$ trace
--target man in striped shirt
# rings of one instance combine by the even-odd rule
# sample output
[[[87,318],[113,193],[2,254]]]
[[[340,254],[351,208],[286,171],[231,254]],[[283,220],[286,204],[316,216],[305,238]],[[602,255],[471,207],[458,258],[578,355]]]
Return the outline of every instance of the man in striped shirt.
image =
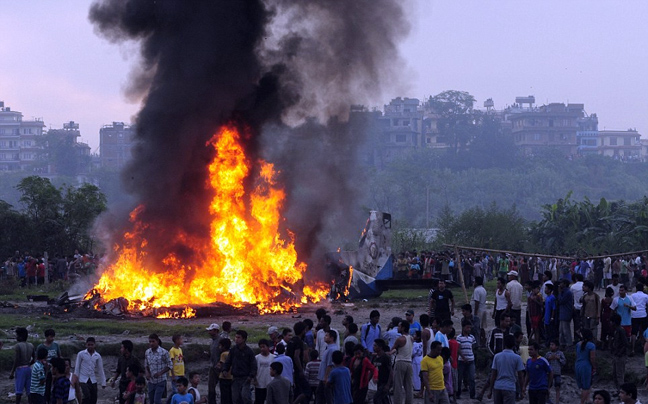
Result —
[[[475,337],[471,334],[473,325],[471,321],[465,318],[462,322],[462,333],[456,337],[457,342],[460,344],[458,366],[458,384],[455,395],[455,399],[460,399],[460,395],[462,390],[462,384],[468,387],[470,399],[475,399],[475,359],[473,349],[476,343]]]

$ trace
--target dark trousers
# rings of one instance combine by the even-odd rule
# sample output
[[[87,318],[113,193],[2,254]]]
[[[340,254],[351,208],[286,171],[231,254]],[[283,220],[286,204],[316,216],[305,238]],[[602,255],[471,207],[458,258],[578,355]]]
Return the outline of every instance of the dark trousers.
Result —
[[[320,382],[316,391],[315,404],[332,404],[333,402],[332,394],[331,389],[326,386],[325,382],[321,381]]]
[[[219,381],[221,404],[233,404],[232,397],[232,379],[220,379]]]
[[[249,382],[246,377],[241,378],[235,377],[232,383],[231,392],[232,390],[232,399],[234,404],[252,404],[251,393],[251,386]]]
[[[510,312],[511,316],[515,319],[516,324],[521,327],[522,326],[521,319],[521,309],[511,309]],[[495,325],[499,325],[499,322],[498,324]]]
[[[365,388],[359,389],[353,392],[352,396],[353,400],[353,404],[365,404],[368,389],[366,386]]]
[[[129,383],[130,383],[130,380],[124,377],[120,379],[119,384],[119,404],[124,404],[125,400],[123,399],[123,395],[127,388]]]
[[[30,393],[29,396],[29,404],[46,404],[45,397],[42,395],[35,393]]]
[[[46,375],[46,383],[45,398],[45,402],[48,403],[50,402],[51,391],[52,385],[52,374],[49,370]]]
[[[580,311],[575,309],[572,316],[574,328],[573,333],[574,338],[573,341],[574,343],[581,340],[581,336],[580,332],[582,323],[580,312]]]
[[[89,380],[85,383],[80,383],[81,388],[83,397],[82,404],[96,404],[98,396],[97,395],[97,383],[91,383]]]
[[[529,402],[529,404],[546,404],[546,402],[548,395],[548,390],[528,390]]]
[[[219,377],[218,372],[213,368],[209,368],[208,389],[208,404],[216,404],[216,388],[219,381]]]
[[[265,388],[255,388],[255,399],[254,403],[257,404],[264,404],[266,399],[267,393],[267,389]]]
[[[377,385],[377,390],[373,397],[373,404],[391,404],[391,402],[389,398],[389,392],[385,385]]]
[[[493,396],[494,404],[515,404],[516,392],[507,390],[493,389]]]

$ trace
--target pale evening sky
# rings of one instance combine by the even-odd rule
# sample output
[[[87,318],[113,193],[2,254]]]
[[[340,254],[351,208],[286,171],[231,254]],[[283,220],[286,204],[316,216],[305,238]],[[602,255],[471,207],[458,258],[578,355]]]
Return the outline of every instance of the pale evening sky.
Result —
[[[461,1],[403,0],[412,24],[411,34],[402,46],[402,55],[408,66],[400,78],[409,91],[386,94],[372,105],[380,107],[396,95],[421,98],[451,89],[467,91],[474,95],[480,108],[486,98],[493,97],[497,109],[512,103],[516,96],[535,95],[537,103],[556,102],[584,103],[587,113],[598,113],[600,129],[621,129],[636,128],[648,138],[648,80],[646,76],[648,25],[644,23],[648,10],[648,2],[632,1],[513,1],[503,0]],[[95,35],[87,18],[90,0],[32,0],[3,2],[0,27],[0,52],[3,62],[0,68],[0,100],[13,109],[22,112],[26,119],[42,117],[47,127],[60,128],[65,121],[73,120],[80,123],[82,138],[96,152],[99,145],[99,128],[114,121],[130,122],[139,105],[125,99],[122,91],[136,52],[134,46],[116,46]]]

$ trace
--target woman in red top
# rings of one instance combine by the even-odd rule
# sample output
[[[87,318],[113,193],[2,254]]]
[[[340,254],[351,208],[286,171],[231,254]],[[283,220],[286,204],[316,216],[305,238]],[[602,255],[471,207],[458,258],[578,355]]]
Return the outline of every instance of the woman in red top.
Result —
[[[353,404],[364,404],[366,400],[366,396],[368,391],[368,387],[369,381],[373,378],[375,381],[378,377],[378,370],[364,354],[364,348],[359,344],[354,347],[354,355],[349,365],[349,368],[351,372],[351,385],[353,401]]]

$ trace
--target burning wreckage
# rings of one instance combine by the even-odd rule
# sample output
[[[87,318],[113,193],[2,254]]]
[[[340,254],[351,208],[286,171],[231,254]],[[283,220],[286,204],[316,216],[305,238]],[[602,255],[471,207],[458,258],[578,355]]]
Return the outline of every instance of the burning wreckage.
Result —
[[[371,211],[358,244],[358,250],[330,252],[326,254],[327,273],[330,281],[330,290],[326,289],[326,296],[331,300],[342,300],[380,296],[382,289],[379,281],[393,279],[393,256],[391,252],[391,214]],[[250,314],[261,314],[284,311],[296,311],[303,301],[297,300],[296,296],[287,289],[281,288],[283,306],[277,306],[275,310],[263,310],[264,305],[259,306],[251,303],[233,305],[221,302],[199,305],[185,305],[163,306],[155,304],[155,298],[146,301],[139,299],[131,301],[122,296],[107,300],[97,288],[93,288],[86,295],[70,296],[66,293],[50,303],[63,307],[64,313],[80,307],[111,315],[132,315],[161,318],[186,318],[245,313]]]

